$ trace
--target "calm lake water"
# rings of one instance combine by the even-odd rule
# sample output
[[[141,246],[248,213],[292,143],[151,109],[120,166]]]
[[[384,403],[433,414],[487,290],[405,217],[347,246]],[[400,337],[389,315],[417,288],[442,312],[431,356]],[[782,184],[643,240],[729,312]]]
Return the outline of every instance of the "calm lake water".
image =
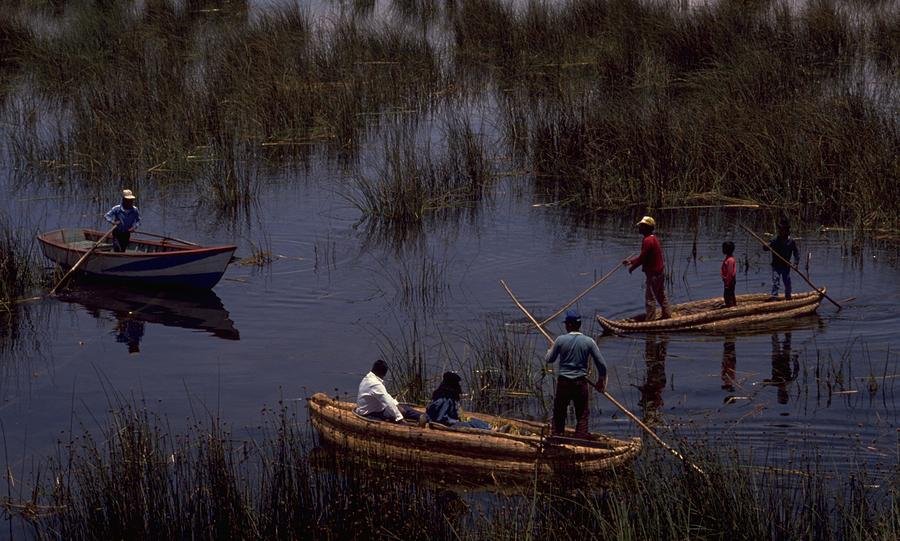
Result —
[[[207,243],[236,242],[239,256],[249,256],[255,246],[271,251],[277,260],[263,268],[234,264],[211,294],[179,295],[80,285],[61,298],[48,298],[25,306],[14,340],[4,337],[0,411],[10,467],[16,476],[28,473],[32,459],[52,453],[57,440],[73,427],[97,428],[116,393],[142,401],[180,427],[188,417],[217,414],[234,426],[236,437],[255,436],[261,409],[281,398],[298,401],[318,390],[354,394],[359,380],[387,342],[414,335],[425,344],[432,377],[453,366],[441,343],[462,351],[465,336],[524,321],[498,283],[502,277],[539,318],[551,313],[640,246],[633,215],[601,216],[584,226],[532,195],[526,182],[502,181],[489,201],[456,217],[431,220],[419,234],[400,242],[371,236],[343,196],[349,188],[334,170],[322,168],[303,174],[269,178],[249,219],[222,225],[211,212],[192,206],[192,195],[140,191],[143,229]],[[868,243],[853,251],[839,235],[798,227],[796,232],[804,258],[810,253],[810,275],[837,300],[853,297],[840,312],[824,301],[815,317],[732,335],[673,335],[666,337],[604,337],[598,340],[610,368],[610,392],[635,412],[656,422],[664,438],[674,430],[689,439],[753,449],[781,464],[794,456],[817,456],[838,468],[861,460],[882,471],[897,463],[898,303],[900,299],[897,247]],[[668,290],[674,303],[721,295],[719,272],[721,240],[734,239],[740,263],[738,293],[768,290],[770,260],[736,224],[754,222],[757,214],[714,211],[699,215],[682,211],[658,214],[659,230],[673,278]],[[117,196],[94,202],[45,190],[14,190],[4,185],[5,211],[35,231],[75,225],[100,226],[100,214]],[[629,315],[643,308],[642,275],[620,270],[577,305],[584,314]],[[598,395],[593,400],[592,428],[626,437],[639,431]],[[545,345],[535,339],[535,364]],[[794,289],[808,290],[798,277]],[[559,320],[550,326],[554,333],[561,331]],[[525,404],[518,415],[535,412]]]

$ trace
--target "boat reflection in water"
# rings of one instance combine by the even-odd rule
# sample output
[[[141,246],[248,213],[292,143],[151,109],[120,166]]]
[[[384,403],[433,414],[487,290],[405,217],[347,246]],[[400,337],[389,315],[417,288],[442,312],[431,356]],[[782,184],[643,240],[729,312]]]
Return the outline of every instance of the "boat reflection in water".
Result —
[[[204,331],[216,337],[228,340],[239,340],[239,334],[218,296],[210,290],[191,290],[167,291],[118,286],[84,285],[78,289],[59,295],[59,300],[83,306],[94,318],[108,320],[110,315],[115,318],[116,324],[113,332],[117,342],[126,344],[129,352],[134,354],[139,352],[146,323]]]

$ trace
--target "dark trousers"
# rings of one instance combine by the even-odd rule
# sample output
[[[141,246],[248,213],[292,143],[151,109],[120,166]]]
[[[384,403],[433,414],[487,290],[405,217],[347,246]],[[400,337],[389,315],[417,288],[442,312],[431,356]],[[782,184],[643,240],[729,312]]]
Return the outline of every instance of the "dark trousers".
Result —
[[[398,409],[403,416],[404,419],[412,421],[418,421],[420,416],[423,415],[405,404],[398,404]],[[386,410],[380,412],[367,414],[365,417],[377,420],[386,420],[392,422],[396,422],[392,417],[388,417]]]
[[[724,294],[723,294],[725,306],[730,307],[736,306],[735,285],[731,285],[730,287],[726,286],[724,288]]]
[[[126,249],[130,240],[130,232],[126,231],[122,232],[118,230],[113,231],[113,248],[115,252],[124,252]]]
[[[780,282],[784,282],[785,298],[786,300],[790,300],[792,295],[791,270],[789,267],[785,268],[777,267],[773,267],[772,291],[770,296],[777,297],[780,289]]]
[[[574,402],[576,420],[575,437],[584,437],[588,435],[589,418],[590,414],[589,406],[590,386],[585,377],[573,379],[561,376],[557,380],[556,392],[554,400],[553,415],[553,432],[560,435],[564,432],[568,406],[570,402]]]

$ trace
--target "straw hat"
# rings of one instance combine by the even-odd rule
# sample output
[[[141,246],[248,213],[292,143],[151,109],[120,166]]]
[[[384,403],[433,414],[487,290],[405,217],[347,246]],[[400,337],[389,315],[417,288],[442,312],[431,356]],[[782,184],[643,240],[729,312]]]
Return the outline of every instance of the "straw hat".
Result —
[[[122,198],[125,199],[131,200],[135,200],[136,198],[133,194],[132,190],[128,189],[124,189],[122,192]]]
[[[647,225],[651,227],[655,227],[655,221],[652,217],[648,216],[644,216],[636,225]]]

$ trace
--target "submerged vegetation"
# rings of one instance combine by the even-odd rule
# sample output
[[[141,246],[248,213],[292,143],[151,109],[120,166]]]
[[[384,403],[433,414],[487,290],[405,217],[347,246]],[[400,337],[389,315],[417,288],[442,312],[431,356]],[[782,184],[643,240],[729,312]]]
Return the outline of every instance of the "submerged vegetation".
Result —
[[[404,539],[472,539],[553,538],[559,539],[662,538],[894,539],[900,532],[900,509],[895,491],[897,470],[884,478],[860,468],[850,476],[831,480],[825,466],[813,463],[803,470],[749,464],[736,450],[695,451],[691,458],[709,475],[705,478],[651,450],[634,467],[617,470],[608,478],[563,483],[558,479],[536,479],[536,484],[475,499],[466,495],[467,480],[428,475],[415,469],[414,457],[406,464],[387,464],[314,446],[306,428],[283,406],[265,411],[262,433],[254,439],[237,435],[216,418],[194,423],[185,433],[175,434],[167,422],[134,403],[114,406],[109,423],[99,435],[86,431],[63,443],[53,461],[37,464],[39,484],[32,491],[2,498],[0,505],[16,530],[42,537],[74,539],[167,537],[358,539],[378,532]]]
[[[814,0],[799,6],[777,0],[726,0],[700,5],[639,0],[570,0],[560,3],[465,0],[454,2],[393,2],[386,15],[367,2],[321,20],[297,6],[250,11],[246,2],[157,0],[146,2],[56,2],[50,10],[23,3],[0,19],[0,50],[26,84],[7,114],[20,127],[9,134],[11,159],[33,173],[82,185],[126,177],[160,183],[196,183],[198,196],[233,212],[256,196],[259,167],[305,164],[314,153],[356,168],[371,139],[384,141],[384,165],[373,173],[360,168],[343,190],[365,215],[405,227],[435,210],[473,203],[487,190],[499,156],[512,156],[540,195],[581,210],[613,209],[628,205],[660,207],[687,196],[748,199],[811,219],[867,227],[895,228],[900,201],[894,188],[900,176],[896,70],[900,63],[897,41],[900,13],[885,1],[862,5],[835,0]],[[498,104],[489,123],[501,127],[494,153],[466,120],[478,102]],[[448,117],[448,136],[428,144],[438,109]],[[403,135],[376,129],[396,117],[415,127]],[[35,22],[41,18],[55,21],[52,27]]]
[[[37,246],[32,241],[33,235],[21,233],[11,226],[5,217],[0,216],[0,311],[9,310],[12,303],[18,298],[30,292],[45,281],[43,272],[37,260],[38,256],[35,252]]]

